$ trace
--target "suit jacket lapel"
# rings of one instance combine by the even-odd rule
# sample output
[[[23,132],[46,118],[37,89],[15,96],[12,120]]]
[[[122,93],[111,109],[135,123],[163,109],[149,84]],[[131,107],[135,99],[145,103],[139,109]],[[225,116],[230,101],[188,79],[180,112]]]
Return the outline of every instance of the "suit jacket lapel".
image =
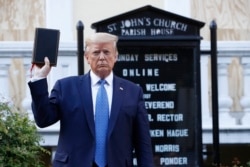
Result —
[[[113,88],[113,96],[112,100],[111,113],[109,123],[108,134],[108,138],[109,138],[114,127],[116,123],[119,114],[121,103],[122,105],[123,97],[124,97],[123,95],[125,90],[123,85],[120,79],[115,76],[114,75]]]
[[[80,81],[80,83],[79,88],[82,90],[79,90],[83,104],[83,110],[86,117],[86,122],[87,120],[88,125],[93,136],[95,136],[95,132],[94,127],[95,127],[94,122],[93,105],[92,100],[91,86],[91,82],[89,72],[87,75],[81,76]]]
[[[83,102],[83,108],[87,123],[93,136],[95,136],[95,127],[93,110],[93,106],[91,88],[91,82],[89,72],[88,74],[80,77],[80,79],[79,88],[83,90],[79,90],[81,98]],[[116,123],[119,114],[121,103],[122,105],[124,91],[126,91],[125,88],[125,87],[122,82],[118,77],[114,76],[113,92],[113,96],[111,109],[111,113],[109,123],[108,134],[108,138],[109,138],[114,127]]]

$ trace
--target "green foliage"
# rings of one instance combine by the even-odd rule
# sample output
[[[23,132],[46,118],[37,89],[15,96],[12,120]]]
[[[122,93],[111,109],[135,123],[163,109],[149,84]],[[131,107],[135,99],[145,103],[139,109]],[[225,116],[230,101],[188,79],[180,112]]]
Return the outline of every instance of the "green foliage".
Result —
[[[44,154],[51,154],[47,150],[40,146],[39,143],[42,139],[37,132],[37,129],[34,122],[29,119],[28,115],[23,113],[17,112],[15,107],[12,106],[5,102],[0,102],[0,167],[43,167],[44,164],[40,157],[41,153]]]

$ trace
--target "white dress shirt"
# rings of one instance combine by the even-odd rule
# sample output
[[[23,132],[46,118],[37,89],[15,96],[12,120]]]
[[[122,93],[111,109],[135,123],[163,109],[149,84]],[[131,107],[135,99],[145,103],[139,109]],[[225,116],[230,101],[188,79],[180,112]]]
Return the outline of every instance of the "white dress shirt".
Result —
[[[91,84],[92,94],[93,108],[94,112],[94,116],[95,116],[95,112],[96,100],[97,92],[100,86],[100,84],[98,84],[98,82],[101,78],[97,76],[97,75],[92,72],[94,71],[90,71]],[[104,85],[105,88],[107,93],[109,105],[109,114],[110,116],[111,108],[113,92],[113,72],[111,72],[110,75],[105,78],[105,79],[107,83],[107,84]]]

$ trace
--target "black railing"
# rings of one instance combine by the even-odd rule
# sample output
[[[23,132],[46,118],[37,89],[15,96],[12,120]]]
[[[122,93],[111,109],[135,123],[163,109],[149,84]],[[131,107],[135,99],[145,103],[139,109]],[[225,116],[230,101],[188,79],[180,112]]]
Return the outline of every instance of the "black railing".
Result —
[[[83,48],[84,44],[83,40],[84,38],[83,32],[84,26],[82,22],[83,21],[78,21],[76,28],[77,30],[77,48],[78,64],[78,75],[80,75],[84,74],[84,60],[83,56],[84,52]]]

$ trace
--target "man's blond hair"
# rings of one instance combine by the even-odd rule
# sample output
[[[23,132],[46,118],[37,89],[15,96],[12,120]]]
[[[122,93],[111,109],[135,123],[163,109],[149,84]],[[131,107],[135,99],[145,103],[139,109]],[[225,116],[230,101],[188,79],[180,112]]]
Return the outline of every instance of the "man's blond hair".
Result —
[[[85,52],[89,51],[88,50],[88,46],[94,43],[105,43],[114,42],[114,48],[117,52],[117,47],[116,49],[117,45],[116,47],[118,40],[118,36],[111,34],[103,32],[98,32],[96,33],[95,33],[91,35],[87,38],[86,37],[85,44]]]

